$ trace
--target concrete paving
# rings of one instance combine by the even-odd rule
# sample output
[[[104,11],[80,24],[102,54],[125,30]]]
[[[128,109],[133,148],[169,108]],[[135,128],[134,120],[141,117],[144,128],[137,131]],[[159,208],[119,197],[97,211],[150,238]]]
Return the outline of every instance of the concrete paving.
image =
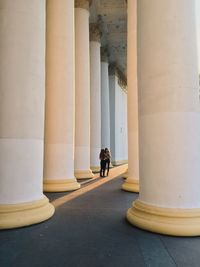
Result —
[[[132,202],[139,195],[132,193],[125,192],[120,189],[123,182],[121,177],[113,178],[111,173],[111,178],[98,178],[91,183],[85,185],[79,193],[65,193],[47,194],[56,206],[56,212],[53,218],[45,222],[25,228],[0,231],[0,267],[7,267],[70,267],[141,267],[145,266],[152,267],[172,267],[176,266],[185,267],[200,267],[200,237],[186,238],[172,237],[155,234],[143,231],[129,224],[125,218],[126,211],[130,207]]]

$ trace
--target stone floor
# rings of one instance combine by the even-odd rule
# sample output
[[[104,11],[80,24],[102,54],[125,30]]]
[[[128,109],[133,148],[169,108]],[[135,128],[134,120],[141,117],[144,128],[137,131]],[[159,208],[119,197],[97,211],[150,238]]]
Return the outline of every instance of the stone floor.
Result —
[[[53,218],[43,223],[32,226],[19,229],[0,231],[0,267],[87,267],[140,267],[144,266],[159,267],[171,267],[175,266],[186,267],[200,267],[200,237],[190,238],[183,238],[164,236],[143,231],[134,227],[127,222],[125,218],[126,210],[130,207],[131,203],[137,196],[137,194],[125,192],[120,189],[123,182],[121,177],[113,178],[111,172],[111,178],[97,178],[92,183],[84,184],[82,189],[72,193],[67,193],[47,194],[56,207],[56,212]]]

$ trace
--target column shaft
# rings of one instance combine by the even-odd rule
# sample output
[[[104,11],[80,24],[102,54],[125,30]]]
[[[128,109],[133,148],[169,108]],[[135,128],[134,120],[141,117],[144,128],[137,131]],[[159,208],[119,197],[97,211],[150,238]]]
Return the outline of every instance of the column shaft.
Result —
[[[121,186],[124,190],[132,192],[139,192],[139,151],[138,128],[138,99],[137,76],[137,0],[133,0],[128,2],[128,58],[127,56],[128,64],[128,107],[128,176],[126,182]]]
[[[0,65],[0,92],[1,96],[0,105],[0,122],[1,126],[0,135],[0,184],[0,228],[11,228],[24,226],[44,221],[53,215],[54,209],[42,192],[43,160],[44,108],[45,76],[45,1],[41,0],[13,1],[1,0],[0,18],[3,23],[0,24],[0,52],[1,56]]]
[[[110,151],[110,115],[109,96],[109,81],[108,66],[108,62],[104,61],[102,61],[101,64],[101,146],[102,148],[106,148],[107,147]]]
[[[198,93],[197,51],[195,35],[195,0],[187,1],[178,0],[162,1],[152,0],[150,4],[149,0],[139,0],[138,5],[138,27],[139,31],[138,36],[138,66],[139,74],[138,78],[139,94],[139,137],[140,147],[139,151],[140,159],[140,196],[128,213],[128,220],[139,227],[164,234],[189,236],[200,234],[200,196],[199,192],[200,184],[199,176],[200,172],[200,109]]]
[[[75,116],[75,176],[80,179],[83,178],[92,178],[93,176],[92,172],[90,169],[90,75],[89,52],[89,11],[78,6],[75,10],[75,86],[76,90],[75,103],[76,107]]]
[[[74,99],[75,95],[74,78],[74,2],[73,0],[59,0],[47,0],[46,29],[46,76],[45,129],[45,144],[44,167],[44,190],[47,192],[71,191],[80,188],[80,186],[74,177]]]
[[[99,171],[99,155],[101,147],[101,72],[100,51],[100,42],[95,41],[91,41],[90,44],[90,77],[91,103],[90,101],[91,112],[90,116],[91,120],[91,126],[90,147],[91,154],[90,157],[90,165],[92,170],[95,171]]]

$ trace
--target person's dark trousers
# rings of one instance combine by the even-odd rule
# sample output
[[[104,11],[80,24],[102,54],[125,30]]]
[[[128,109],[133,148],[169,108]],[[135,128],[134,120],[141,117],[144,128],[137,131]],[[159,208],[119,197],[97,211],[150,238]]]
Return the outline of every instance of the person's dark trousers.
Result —
[[[106,161],[107,175],[108,177],[110,166],[110,159],[107,159]]]
[[[101,160],[101,164],[100,175],[101,177],[105,176],[106,162],[105,160]]]

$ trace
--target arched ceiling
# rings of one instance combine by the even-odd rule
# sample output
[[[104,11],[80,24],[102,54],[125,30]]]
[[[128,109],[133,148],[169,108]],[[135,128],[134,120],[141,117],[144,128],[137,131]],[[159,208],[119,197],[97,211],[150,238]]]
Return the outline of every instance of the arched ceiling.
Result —
[[[125,0],[93,0],[90,9],[90,23],[98,23],[101,31],[102,32],[102,36],[101,40],[102,46],[107,47],[108,52],[109,56],[109,63],[115,62],[122,72],[126,75],[127,50],[127,5]]]

